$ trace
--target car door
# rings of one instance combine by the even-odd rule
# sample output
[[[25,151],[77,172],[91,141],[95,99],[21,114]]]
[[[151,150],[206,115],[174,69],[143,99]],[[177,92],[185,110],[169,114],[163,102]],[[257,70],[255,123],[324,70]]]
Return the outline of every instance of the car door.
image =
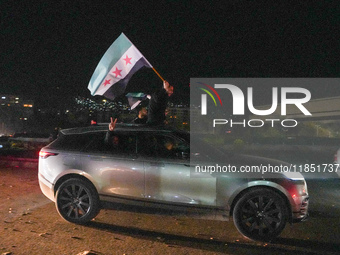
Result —
[[[99,190],[99,195],[118,196],[126,196],[136,198],[144,198],[144,169],[143,162],[137,157],[136,150],[136,136],[134,133],[122,132],[115,132],[106,140],[103,133],[101,136],[94,137],[92,143],[86,148],[82,158],[84,169],[94,178]]]
[[[189,157],[190,151],[190,144],[179,137],[169,134],[146,134],[139,136],[138,142],[139,154],[143,157],[145,170],[145,197],[150,200],[162,201],[166,202],[214,206],[216,203],[216,179],[211,177],[195,176],[194,170],[194,166],[190,166],[190,161]]]

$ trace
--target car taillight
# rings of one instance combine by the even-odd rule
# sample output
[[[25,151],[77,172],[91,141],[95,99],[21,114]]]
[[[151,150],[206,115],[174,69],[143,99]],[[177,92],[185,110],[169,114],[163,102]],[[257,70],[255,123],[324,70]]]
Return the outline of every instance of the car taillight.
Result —
[[[45,159],[49,157],[50,156],[54,156],[58,155],[58,153],[54,153],[42,151],[39,152],[39,157],[43,159]]]

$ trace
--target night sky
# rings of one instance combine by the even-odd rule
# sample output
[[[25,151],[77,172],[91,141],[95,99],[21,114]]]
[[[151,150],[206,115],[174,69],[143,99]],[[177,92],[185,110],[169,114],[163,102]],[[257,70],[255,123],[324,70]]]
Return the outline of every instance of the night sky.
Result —
[[[87,87],[94,70],[105,51],[123,31],[162,76],[175,86],[175,100],[179,101],[189,99],[189,85],[190,77],[339,77],[339,1],[300,1],[294,4],[288,3],[293,1],[227,1],[216,3],[208,1],[60,1],[37,0],[33,1],[1,1],[1,63],[0,94],[17,94],[36,100],[37,104],[45,105],[62,102],[66,95],[92,97]],[[151,69],[142,69],[134,75],[127,88],[127,92],[134,91],[150,93],[156,88],[162,85],[161,81]],[[340,88],[325,88],[318,88],[320,95],[329,96],[340,95]]]

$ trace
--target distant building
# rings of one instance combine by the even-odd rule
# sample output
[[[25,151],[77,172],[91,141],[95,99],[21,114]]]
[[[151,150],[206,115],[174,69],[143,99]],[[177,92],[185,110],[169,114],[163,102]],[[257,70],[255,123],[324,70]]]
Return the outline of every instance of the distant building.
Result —
[[[166,118],[170,125],[179,129],[188,130],[190,129],[190,109],[189,107],[181,106],[177,106],[177,105],[168,108],[166,114]]]
[[[9,135],[15,132],[20,132],[25,131],[26,123],[33,114],[34,102],[33,100],[25,99],[19,96],[13,95],[0,95],[0,135]]]

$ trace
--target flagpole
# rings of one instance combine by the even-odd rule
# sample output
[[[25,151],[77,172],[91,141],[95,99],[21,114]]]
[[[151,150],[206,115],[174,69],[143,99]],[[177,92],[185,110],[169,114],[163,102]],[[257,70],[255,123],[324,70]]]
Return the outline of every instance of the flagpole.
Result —
[[[158,73],[154,67],[152,67],[153,70],[164,83],[164,80],[160,74]]]

